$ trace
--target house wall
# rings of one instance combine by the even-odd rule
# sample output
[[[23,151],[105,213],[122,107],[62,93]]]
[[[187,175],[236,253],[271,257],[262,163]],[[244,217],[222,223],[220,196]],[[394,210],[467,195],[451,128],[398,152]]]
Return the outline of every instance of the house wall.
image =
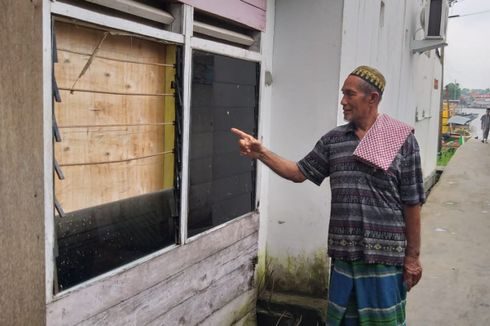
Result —
[[[0,22],[0,41],[2,45],[0,71],[0,216],[0,325],[43,325],[45,318],[45,280],[44,247],[44,190],[43,167],[44,163],[43,144],[43,24],[42,18],[43,6],[41,1],[1,1]]]
[[[253,212],[191,238],[183,237],[185,244],[171,246],[55,295],[47,304],[47,325],[53,325],[163,325],[240,325],[255,318],[256,283],[254,278],[258,247],[259,214]],[[188,55],[191,51],[191,47],[255,61],[260,60],[260,54],[228,46],[222,46],[216,42],[209,43],[190,36],[192,29],[192,7],[185,6],[184,11],[185,48],[184,61],[187,65],[184,69],[184,88],[188,91],[184,95],[184,105],[189,105],[190,88],[186,81],[190,82],[190,61]],[[68,8],[57,3],[52,5],[64,14]],[[90,12],[84,11],[84,18],[93,18]],[[268,97],[261,96],[261,101],[268,101]],[[47,221],[51,218],[51,214],[46,214]],[[269,39],[269,35],[264,35],[263,39]],[[103,17],[99,17],[100,21],[104,21]],[[264,75],[263,67],[260,75]],[[186,228],[185,222],[181,227]],[[187,183],[184,177],[183,184]]]
[[[423,35],[419,21],[420,10],[424,4],[424,0],[410,1],[405,0],[401,1],[379,0],[368,1],[356,0],[346,0],[344,10],[342,53],[342,59],[340,75],[340,88],[346,76],[358,65],[371,65],[379,69],[385,76],[387,83],[380,107],[380,111],[391,115],[415,127],[415,134],[421,148],[421,154],[424,177],[428,178],[435,172],[437,153],[437,144],[439,124],[440,94],[441,87],[435,91],[433,84],[435,78],[441,83],[442,65],[434,50],[421,54],[412,54],[410,44],[413,39],[421,39]],[[337,120],[338,124],[345,123],[340,110]]]
[[[337,109],[338,76],[339,72],[342,10],[342,1],[327,1],[311,0],[305,1],[275,0],[275,20],[271,93],[272,99],[270,108],[263,107],[263,111],[269,111],[270,125],[264,125],[263,143],[270,149],[282,156],[295,161],[300,159],[310,151],[321,136],[336,125]],[[327,224],[329,213],[329,189],[327,181],[320,188],[309,182],[294,184],[279,177],[269,170],[263,174],[267,180],[263,182],[268,188],[261,197],[261,218],[267,223],[265,244],[260,244],[266,248],[267,272],[273,271],[274,290],[294,291],[321,296],[325,294],[328,265],[326,258]]]
[[[172,248],[164,253],[152,255],[138,262],[127,265],[116,274],[109,277],[100,277],[94,281],[79,286],[60,295],[47,306],[47,324],[55,326],[66,325],[193,325],[201,323],[208,325],[219,316],[230,325],[243,319],[255,311],[255,293],[253,279],[258,239],[258,215],[250,214],[214,231],[191,240],[186,245]]]
[[[421,150],[424,177],[428,179],[435,171],[439,117],[440,89],[434,89],[434,78],[441,84],[442,65],[434,50],[423,54],[412,54],[410,44],[413,37],[422,38],[418,16],[424,1],[361,0],[296,2],[287,0],[276,0],[273,63],[272,101],[268,134],[264,133],[264,143],[276,153],[292,160],[299,160],[311,149],[319,137],[337,125],[344,124],[340,102],[342,85],[347,75],[358,65],[371,65],[380,69],[386,77],[387,85],[380,110],[414,126]],[[308,182],[298,185],[286,181],[269,171],[268,181],[264,183],[270,195],[261,197],[262,218],[266,220],[266,239],[261,244],[266,250],[265,274],[272,272],[275,291],[301,292],[316,296],[325,296],[327,262],[325,253],[329,215],[330,194],[327,181],[319,188]]]

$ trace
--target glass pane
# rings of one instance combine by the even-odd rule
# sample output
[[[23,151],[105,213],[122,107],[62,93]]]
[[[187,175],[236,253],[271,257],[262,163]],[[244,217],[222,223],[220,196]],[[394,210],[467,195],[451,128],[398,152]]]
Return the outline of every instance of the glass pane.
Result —
[[[240,157],[236,138],[230,131],[230,127],[236,127],[253,135],[257,134],[258,86],[258,63],[197,51],[193,51],[193,63],[190,146],[190,176],[188,234],[191,236],[244,214],[253,210],[255,203],[255,163],[249,159]]]
[[[63,216],[56,215],[58,255],[56,260],[59,291],[65,289],[165,247],[175,243],[176,218],[174,178],[175,110],[176,106],[173,86],[175,82],[176,46],[163,44],[128,35],[120,35],[89,27],[57,22],[55,28],[58,61],[55,65],[55,79],[60,91],[61,101],[54,106],[54,114],[62,139],[54,145],[55,159],[59,164],[64,175],[63,180],[55,174],[55,196],[64,212]]]

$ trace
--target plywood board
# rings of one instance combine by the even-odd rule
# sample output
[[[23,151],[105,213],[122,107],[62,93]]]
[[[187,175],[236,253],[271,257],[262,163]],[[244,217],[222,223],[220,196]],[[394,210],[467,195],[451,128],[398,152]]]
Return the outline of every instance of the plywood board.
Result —
[[[58,59],[54,70],[62,101],[55,104],[55,114],[63,141],[55,144],[55,157],[61,166],[65,176],[64,180],[55,179],[55,193],[65,212],[69,212],[159,190],[173,186],[173,138],[175,114],[174,89],[170,88],[175,72],[175,46],[170,46],[129,35],[121,35],[106,31],[57,21],[55,28],[57,41]]]
[[[157,191],[163,188],[163,156],[156,156],[139,160],[135,160],[121,163],[80,166],[71,166],[63,167],[63,171],[65,176],[64,180],[55,179],[55,188],[57,192],[57,198],[62,204],[66,212],[70,212],[87,207],[90,207],[151,192]]]

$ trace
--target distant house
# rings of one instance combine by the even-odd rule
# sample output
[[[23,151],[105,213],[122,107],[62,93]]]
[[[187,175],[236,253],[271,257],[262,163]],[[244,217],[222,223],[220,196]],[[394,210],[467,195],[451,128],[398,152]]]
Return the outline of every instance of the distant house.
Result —
[[[473,99],[472,107],[481,108],[485,108],[490,107],[490,94],[481,94],[477,95],[474,95],[473,97],[474,101]]]
[[[238,127],[255,135],[274,151],[295,161],[303,157],[326,131],[343,123],[339,101],[344,78],[359,64],[373,65],[384,73],[388,82],[380,110],[414,126],[420,146],[426,183],[431,184],[435,172],[437,152],[442,65],[438,50],[415,51],[412,42],[424,38],[418,19],[426,1],[363,0],[271,0],[169,1],[43,0],[10,2],[3,8],[0,95],[1,121],[0,220],[2,325],[241,325],[255,322],[257,296],[268,290],[289,296],[300,295],[324,304],[328,290],[328,263],[326,245],[330,197],[327,181],[319,188],[308,182],[298,185],[286,182],[261,165],[241,157],[229,127]]]

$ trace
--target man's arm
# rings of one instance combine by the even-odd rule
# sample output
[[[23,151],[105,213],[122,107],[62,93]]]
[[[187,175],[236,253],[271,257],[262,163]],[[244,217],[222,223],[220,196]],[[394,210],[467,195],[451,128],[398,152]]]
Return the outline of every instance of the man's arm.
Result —
[[[236,128],[232,128],[231,131],[239,137],[240,154],[254,159],[258,159],[274,171],[275,173],[284,178],[298,183],[306,180],[306,178],[295,162],[285,159],[274,153],[261,144],[262,143],[252,136]]]
[[[404,213],[406,228],[405,234],[406,234],[407,245],[405,254],[404,269],[404,277],[407,288],[409,290],[418,283],[422,275],[422,268],[419,257],[420,253],[421,231],[421,221],[420,214],[421,206],[417,204],[418,205],[404,205]]]

